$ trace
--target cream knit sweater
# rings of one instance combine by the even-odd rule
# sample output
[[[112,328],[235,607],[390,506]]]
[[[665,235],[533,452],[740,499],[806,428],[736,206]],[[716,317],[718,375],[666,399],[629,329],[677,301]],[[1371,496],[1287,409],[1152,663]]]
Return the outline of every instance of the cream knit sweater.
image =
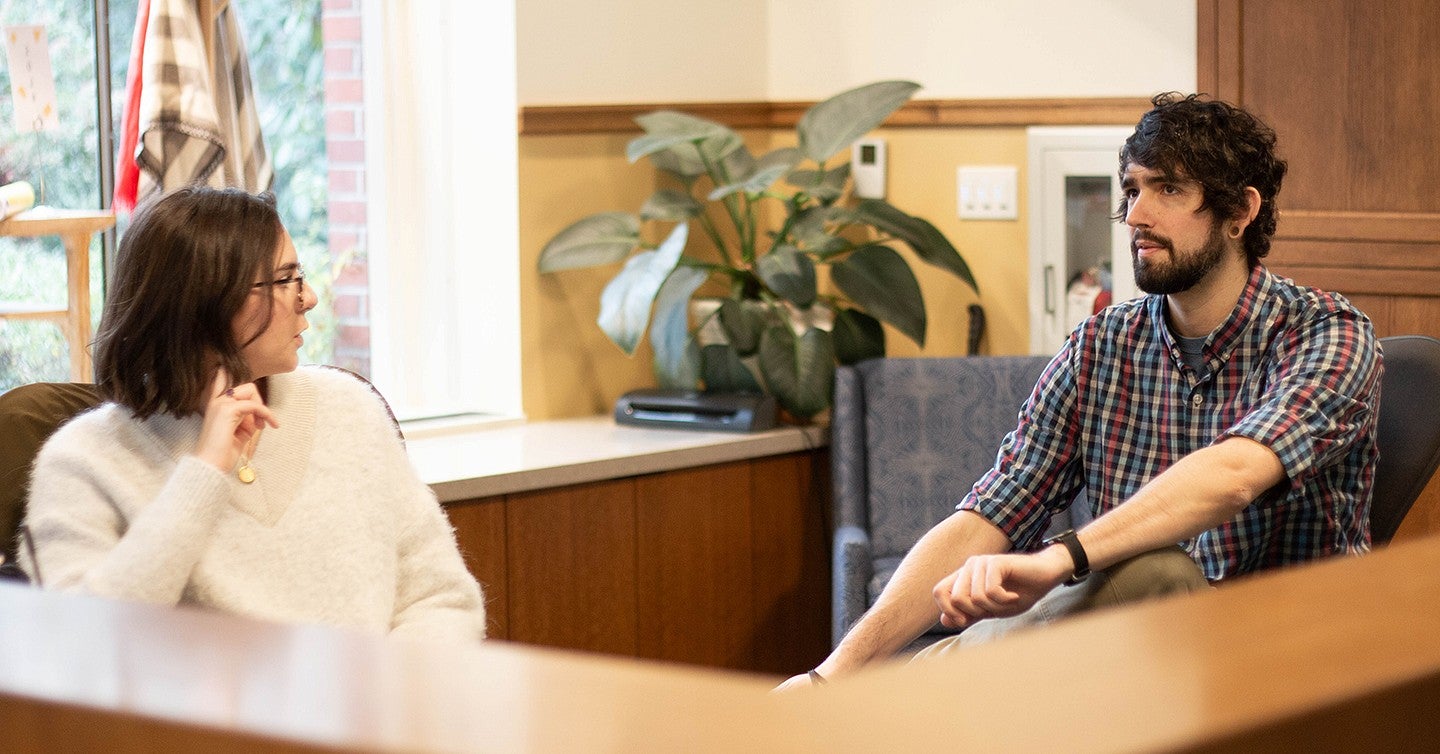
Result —
[[[483,639],[486,621],[480,588],[463,564],[451,528],[435,497],[416,475],[382,405],[365,384],[334,370],[306,368],[269,378],[269,404],[281,427],[264,429],[252,463],[258,478],[249,486],[190,455],[199,435],[200,416],[182,419],[161,415],[137,422],[125,408],[107,403],[73,420],[53,435],[37,458],[26,512],[44,586],[151,603],[198,605],[268,620],[325,624],[373,632],[456,640]],[[33,579],[35,565],[24,562]]]

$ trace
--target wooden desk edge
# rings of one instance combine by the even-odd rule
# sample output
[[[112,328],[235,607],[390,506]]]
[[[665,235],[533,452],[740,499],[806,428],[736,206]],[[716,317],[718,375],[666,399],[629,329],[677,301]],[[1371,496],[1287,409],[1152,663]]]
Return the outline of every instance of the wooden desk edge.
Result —
[[[350,749],[633,750],[637,748],[793,750],[961,749],[1023,751],[1204,751],[1265,746],[1402,748],[1440,734],[1440,650],[1440,610],[1440,538],[1401,544],[1364,557],[1339,559],[1254,578],[1213,592],[1092,615],[923,664],[881,666],[808,693],[766,694],[771,679],[493,643],[476,648],[412,647],[325,628],[268,624],[200,611],[120,603],[0,585],[0,720],[6,721],[7,743],[64,740],[65,727],[88,715],[134,744],[142,734],[103,715],[138,717],[169,728],[199,727],[244,740],[259,737]]]

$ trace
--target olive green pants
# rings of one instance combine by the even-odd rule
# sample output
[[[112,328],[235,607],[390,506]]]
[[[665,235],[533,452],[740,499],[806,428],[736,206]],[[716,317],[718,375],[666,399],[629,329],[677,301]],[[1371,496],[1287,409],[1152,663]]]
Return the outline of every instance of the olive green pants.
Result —
[[[1179,546],[1172,546],[1139,555],[1096,573],[1078,585],[1057,587],[1024,613],[1010,617],[984,620],[956,635],[942,640],[917,653],[914,660],[941,655],[958,648],[991,641],[1016,632],[1048,624],[1072,615],[1106,607],[1137,602],[1161,596],[1211,588],[1197,565]]]

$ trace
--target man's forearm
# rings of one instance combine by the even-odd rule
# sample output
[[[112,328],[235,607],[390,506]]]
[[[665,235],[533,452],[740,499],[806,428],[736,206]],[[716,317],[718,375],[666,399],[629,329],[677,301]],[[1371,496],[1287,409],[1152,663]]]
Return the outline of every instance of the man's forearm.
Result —
[[[1010,543],[1003,533],[982,517],[967,510],[952,515],[925,534],[905,557],[875,604],[859,621],[818,669],[824,675],[843,675],[875,660],[890,657],[935,623],[939,614],[932,593],[936,583],[959,567],[972,555],[1004,552],[1010,548]]]
[[[1097,519],[1078,534],[1089,558],[1092,569],[1101,570],[1133,556],[1185,540],[1231,519],[1261,494],[1284,478],[1284,467],[1269,448],[1244,438],[1230,438],[1222,442],[1190,454],[1153,479],[1126,502]]]

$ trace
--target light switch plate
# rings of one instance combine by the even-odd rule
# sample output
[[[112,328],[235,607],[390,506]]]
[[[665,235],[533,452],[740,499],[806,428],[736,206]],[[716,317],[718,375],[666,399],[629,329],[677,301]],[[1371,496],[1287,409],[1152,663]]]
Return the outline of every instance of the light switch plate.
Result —
[[[1014,166],[959,166],[957,173],[957,205],[959,218],[971,220],[1013,220],[1018,218],[1017,197],[1018,169]]]

